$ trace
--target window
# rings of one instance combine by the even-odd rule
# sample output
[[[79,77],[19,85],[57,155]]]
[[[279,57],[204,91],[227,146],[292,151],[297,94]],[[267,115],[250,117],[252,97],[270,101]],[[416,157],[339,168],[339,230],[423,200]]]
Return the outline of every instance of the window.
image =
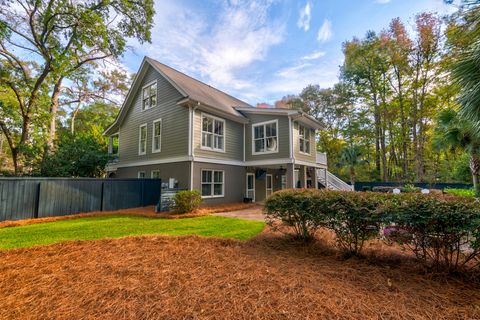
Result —
[[[142,179],[146,177],[145,172],[146,171],[138,171],[137,176],[138,178],[142,178]]]
[[[300,152],[303,153],[310,154],[310,134],[309,129],[301,125],[299,125],[299,144]]]
[[[109,143],[109,147],[108,149],[110,154],[113,155],[118,155],[119,151],[119,134],[117,133],[115,134],[110,136]]]
[[[138,149],[139,155],[145,155],[146,153],[147,132],[147,126],[148,125],[144,124],[139,127],[139,151]]]
[[[267,197],[271,195],[273,191],[273,176],[271,174],[267,174],[266,177],[266,195]]]
[[[277,134],[278,122],[279,121],[275,120],[258,124],[252,126],[253,134],[253,154],[266,153],[273,153],[278,152],[278,138]]]
[[[224,135],[225,129],[225,121],[221,119],[206,115],[202,115],[202,149],[210,149],[216,151],[225,151]]]
[[[160,177],[160,171],[158,170],[152,170],[151,173],[151,178],[154,179],[159,179]]]
[[[157,102],[157,83],[156,81],[154,82],[149,84],[144,87],[143,88],[142,110],[146,110],[156,106]]]
[[[161,139],[162,123],[161,119],[160,119],[153,121],[153,125],[152,148],[152,153],[159,152],[161,151]]]
[[[215,170],[202,170],[201,175],[202,197],[224,197],[224,172]]]

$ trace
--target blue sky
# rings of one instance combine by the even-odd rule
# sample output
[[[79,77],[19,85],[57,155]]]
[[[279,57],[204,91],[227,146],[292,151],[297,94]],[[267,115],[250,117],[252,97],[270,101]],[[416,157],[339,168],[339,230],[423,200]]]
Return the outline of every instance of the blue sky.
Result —
[[[288,94],[298,94],[307,84],[318,84],[322,87],[329,87],[337,81],[339,65],[343,62],[342,42],[355,36],[361,37],[369,30],[379,31],[387,27],[392,18],[399,17],[409,26],[413,25],[412,17],[419,12],[426,11],[444,14],[454,11],[453,7],[445,5],[442,0],[321,0],[299,1],[277,0],[169,0],[155,0],[156,12],[151,44],[140,44],[134,41],[129,42],[132,48],[121,61],[129,72],[136,72],[144,56],[147,55],[246,101],[254,105],[261,102],[272,103]]]

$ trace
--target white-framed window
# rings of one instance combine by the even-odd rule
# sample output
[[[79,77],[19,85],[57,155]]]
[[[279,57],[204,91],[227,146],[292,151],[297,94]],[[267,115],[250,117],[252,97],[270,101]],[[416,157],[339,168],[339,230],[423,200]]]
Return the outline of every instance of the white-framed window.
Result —
[[[142,94],[142,110],[146,110],[155,107],[157,104],[157,81],[155,81],[150,83],[143,87]]]
[[[151,173],[151,178],[154,179],[159,179],[160,177],[160,171],[158,170],[152,170]]]
[[[152,134],[152,153],[160,152],[161,150],[161,140],[162,124],[162,120],[160,119],[156,119],[158,120],[153,121]]]
[[[142,179],[146,177],[145,171],[138,171],[137,176],[138,178],[142,178]]]
[[[119,152],[119,133],[117,133],[112,135],[111,134],[109,141],[108,150],[109,154],[116,156],[118,156]]]
[[[305,126],[299,125],[299,150],[301,153],[310,154],[310,129],[306,128]]]
[[[147,142],[147,124],[141,124],[139,128],[139,144],[138,151],[139,155],[144,155],[146,154]]]
[[[201,189],[202,197],[207,198],[220,197],[224,197],[224,171],[220,170],[201,170]]]
[[[225,151],[225,120],[212,116],[203,114],[201,119],[202,123],[202,136],[201,148],[204,149],[223,152]]]
[[[252,148],[253,154],[259,154],[274,153],[278,152],[278,120],[273,120],[252,125]]]

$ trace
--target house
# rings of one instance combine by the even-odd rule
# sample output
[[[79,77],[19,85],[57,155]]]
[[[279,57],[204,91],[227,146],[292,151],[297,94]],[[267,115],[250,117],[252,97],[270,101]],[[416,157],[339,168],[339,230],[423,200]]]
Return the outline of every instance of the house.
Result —
[[[338,189],[350,187],[327,171],[326,154],[316,153],[316,131],[321,129],[321,124],[309,115],[296,110],[273,108],[255,108],[240,100],[184,74],[153,59],[145,57],[124,103],[115,121],[104,133],[110,137],[110,152],[117,155],[117,159],[107,166],[108,177],[125,178],[143,177],[160,178],[174,187],[200,190],[206,203],[212,204],[234,202],[240,202],[247,198],[257,201],[262,201],[273,192],[285,188],[301,187],[316,188],[319,183]]]

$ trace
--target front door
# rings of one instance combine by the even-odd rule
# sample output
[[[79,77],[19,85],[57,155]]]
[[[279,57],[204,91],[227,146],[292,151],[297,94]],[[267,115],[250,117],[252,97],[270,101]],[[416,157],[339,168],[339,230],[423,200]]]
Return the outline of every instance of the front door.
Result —
[[[253,203],[255,200],[255,175],[252,173],[247,173],[246,178],[246,196],[247,198],[252,199]]]
[[[266,197],[268,197],[272,194],[273,188],[273,176],[271,174],[267,174],[266,177]]]

